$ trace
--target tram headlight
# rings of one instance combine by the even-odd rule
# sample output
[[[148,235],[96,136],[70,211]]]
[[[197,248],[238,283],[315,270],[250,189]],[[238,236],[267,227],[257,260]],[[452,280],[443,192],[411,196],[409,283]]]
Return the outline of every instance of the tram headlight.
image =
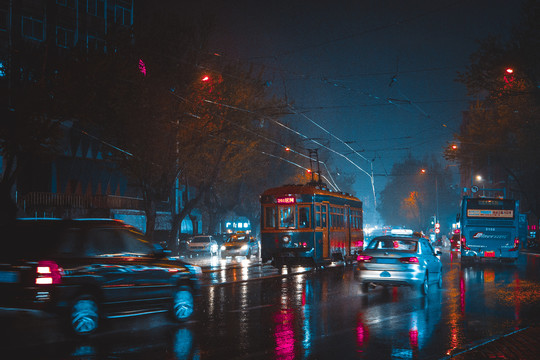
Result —
[[[242,249],[243,251],[248,249],[248,245],[246,245],[248,244],[244,245],[241,247],[241,251]]]
[[[285,237],[284,235],[282,239],[283,243],[287,244],[291,241],[291,237],[287,235]]]
[[[221,251],[226,251],[227,247],[226,249],[226,246],[221,246],[220,250],[221,248]]]

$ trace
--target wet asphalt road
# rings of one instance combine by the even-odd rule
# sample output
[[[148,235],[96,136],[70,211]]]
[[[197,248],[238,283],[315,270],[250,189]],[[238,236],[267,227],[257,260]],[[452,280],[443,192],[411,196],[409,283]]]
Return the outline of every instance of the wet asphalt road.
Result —
[[[497,335],[502,335],[527,326],[540,324],[540,256],[522,253],[516,265],[478,265],[462,268],[457,254],[446,251],[442,256],[445,272],[442,290],[432,286],[429,296],[423,297],[415,290],[407,288],[375,288],[367,295],[361,295],[353,277],[353,266],[342,266],[314,271],[310,269],[277,269],[248,260],[187,259],[205,266],[204,283],[197,319],[185,325],[174,325],[163,314],[112,321],[98,334],[86,340],[71,340],[64,335],[57,319],[48,315],[0,310],[2,348],[5,354],[16,353],[16,358],[49,359],[418,359],[444,359]]]

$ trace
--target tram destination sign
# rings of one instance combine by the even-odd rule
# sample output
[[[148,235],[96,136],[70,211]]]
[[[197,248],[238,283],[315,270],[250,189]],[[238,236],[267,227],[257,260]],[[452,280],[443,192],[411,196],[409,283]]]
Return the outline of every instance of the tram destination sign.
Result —
[[[293,196],[287,196],[285,197],[280,197],[276,198],[276,203],[279,204],[293,204],[296,202],[296,198]]]

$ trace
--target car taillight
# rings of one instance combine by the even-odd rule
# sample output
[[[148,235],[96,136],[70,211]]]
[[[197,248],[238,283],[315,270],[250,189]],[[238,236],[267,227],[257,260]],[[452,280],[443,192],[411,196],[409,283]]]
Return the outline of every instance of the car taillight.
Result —
[[[358,255],[357,257],[357,261],[360,262],[371,262],[372,258],[372,256],[364,255]]]
[[[461,244],[462,248],[466,250],[470,250],[470,249],[466,244],[466,240],[465,236],[462,236],[461,239]]]
[[[510,251],[515,251],[519,249],[519,245],[520,241],[518,237],[517,236],[514,240],[514,248],[510,249]]]
[[[37,275],[35,282],[38,285],[42,285],[57,284],[61,283],[61,279],[63,274],[63,269],[57,265],[54,261],[39,261],[36,271]]]
[[[402,257],[404,258],[400,258],[399,260],[401,263],[410,264],[417,264],[419,263],[419,259],[416,257]]]

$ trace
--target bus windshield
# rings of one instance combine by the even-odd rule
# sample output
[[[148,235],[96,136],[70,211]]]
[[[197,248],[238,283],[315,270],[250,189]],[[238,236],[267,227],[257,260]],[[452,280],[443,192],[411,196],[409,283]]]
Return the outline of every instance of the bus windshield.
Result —
[[[515,215],[514,211],[515,207],[515,200],[511,199],[493,199],[476,198],[472,199],[467,199],[466,208],[466,214],[467,218],[483,218],[506,219],[514,219]]]

